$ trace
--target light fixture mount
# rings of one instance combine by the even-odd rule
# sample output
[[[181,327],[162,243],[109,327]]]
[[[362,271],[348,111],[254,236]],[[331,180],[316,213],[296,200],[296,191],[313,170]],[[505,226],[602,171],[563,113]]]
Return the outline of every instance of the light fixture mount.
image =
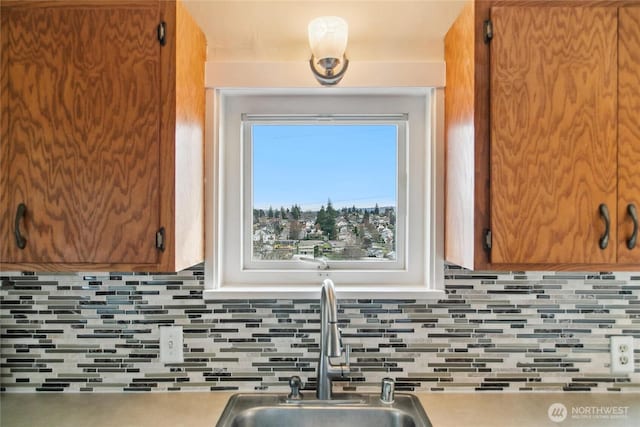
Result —
[[[325,58],[314,62],[314,56],[310,60],[310,67],[317,81],[323,85],[337,85],[343,77],[348,67],[349,62],[347,58],[343,56],[342,62],[339,58]],[[340,63],[343,66],[339,67]]]

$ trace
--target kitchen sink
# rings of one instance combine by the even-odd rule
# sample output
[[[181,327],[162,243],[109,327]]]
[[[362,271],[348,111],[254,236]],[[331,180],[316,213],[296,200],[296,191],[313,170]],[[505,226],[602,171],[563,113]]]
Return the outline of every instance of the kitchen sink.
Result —
[[[396,393],[393,403],[383,403],[378,395],[370,394],[335,394],[331,400],[319,400],[315,399],[291,400],[282,394],[242,393],[232,396],[218,422],[216,427],[317,427],[345,425],[351,427],[428,427],[432,425],[418,399],[412,395]]]
[[[289,380],[289,386],[291,390],[289,394],[243,393],[232,396],[225,408],[216,427],[333,427],[338,426],[361,427],[431,427],[431,423],[418,399],[414,395],[395,393],[395,381],[391,378],[382,378],[380,394],[334,394],[332,390],[332,381],[345,378],[351,371],[349,360],[349,345],[343,345],[341,332],[338,327],[337,302],[334,282],[328,278],[323,281],[320,297],[320,346],[315,397],[311,398],[308,393],[303,396],[301,392],[304,388],[302,381],[299,376],[294,375]],[[344,356],[344,363],[330,359]]]

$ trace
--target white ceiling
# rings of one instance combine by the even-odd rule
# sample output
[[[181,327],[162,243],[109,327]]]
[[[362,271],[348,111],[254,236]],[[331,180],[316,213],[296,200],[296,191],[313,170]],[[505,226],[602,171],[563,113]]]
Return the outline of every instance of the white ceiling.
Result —
[[[208,45],[208,61],[296,61],[308,59],[310,53],[307,40],[307,24],[313,18],[324,15],[336,15],[345,18],[349,24],[349,42],[346,55],[352,60],[363,61],[442,61],[444,57],[443,39],[446,32],[466,2],[465,0],[349,0],[345,1],[325,0],[282,0],[278,1],[260,0],[184,0],[186,6],[206,34]]]

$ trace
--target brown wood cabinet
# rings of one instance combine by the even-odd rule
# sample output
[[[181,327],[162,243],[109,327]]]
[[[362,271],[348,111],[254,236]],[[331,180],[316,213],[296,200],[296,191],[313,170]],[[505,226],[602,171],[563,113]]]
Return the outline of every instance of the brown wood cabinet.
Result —
[[[0,162],[0,270],[123,271],[175,271],[203,261],[203,158],[205,37],[181,4],[174,1],[62,2],[3,2],[1,6],[2,80]]]
[[[634,7],[624,7],[619,9],[618,70],[618,215],[618,236],[617,240],[618,262],[640,265],[640,249],[637,242],[629,242],[630,237],[634,235],[634,224],[629,211],[632,205],[637,217],[640,212],[640,4]],[[635,243],[635,250],[630,250],[629,245]]]
[[[505,1],[471,1],[446,35],[447,86],[445,93],[445,119],[447,152],[445,256],[447,260],[471,269],[523,270],[640,270],[640,245],[629,242],[637,229],[630,213],[640,202],[640,64],[640,4],[632,1],[573,2],[569,1]]]

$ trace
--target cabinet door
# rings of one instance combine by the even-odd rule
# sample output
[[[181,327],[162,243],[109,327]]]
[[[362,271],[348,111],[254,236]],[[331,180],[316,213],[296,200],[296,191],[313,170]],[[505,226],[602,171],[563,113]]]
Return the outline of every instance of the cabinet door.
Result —
[[[155,233],[159,227],[159,189],[160,46],[155,35],[159,19],[159,4],[105,6],[77,6],[68,2],[69,6],[38,7],[20,6],[4,8],[2,12],[2,104],[3,108],[0,185],[1,214],[0,262],[82,262],[137,263],[156,262]],[[26,248],[19,249],[14,238],[15,214],[20,203],[26,204],[26,214],[19,227],[26,240]]]
[[[628,7],[619,9],[619,28],[618,121],[619,142],[618,153],[618,195],[619,199],[618,208],[618,263],[640,264],[640,246],[637,241],[631,250],[629,244],[634,232],[634,221],[629,211],[630,204],[635,207],[636,214],[640,214],[640,7]]]
[[[617,75],[617,12],[615,8],[559,7],[496,7],[491,9],[494,37],[490,45],[491,218],[492,238],[491,262],[496,263],[611,263],[616,261],[616,211],[617,125],[616,119]],[[605,223],[599,212],[599,204],[606,204],[610,218],[609,243],[605,250],[599,247],[599,241],[605,230]]]

